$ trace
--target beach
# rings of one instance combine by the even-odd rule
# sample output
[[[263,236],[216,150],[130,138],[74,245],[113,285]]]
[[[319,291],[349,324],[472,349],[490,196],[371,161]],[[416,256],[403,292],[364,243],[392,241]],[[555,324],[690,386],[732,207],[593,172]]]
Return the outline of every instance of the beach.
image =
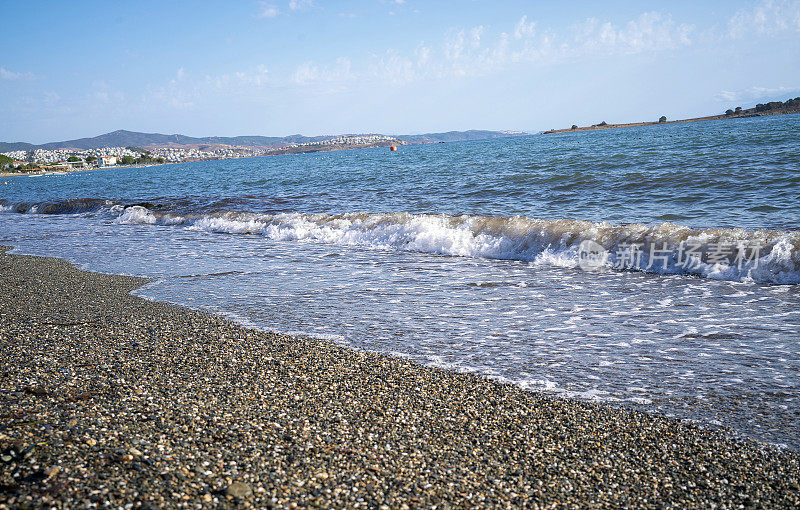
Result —
[[[134,508],[224,506],[293,508],[299,506],[386,508],[469,506],[506,507],[789,507],[800,503],[800,455],[749,441],[733,440],[723,432],[640,412],[528,392],[475,375],[426,367],[408,360],[343,348],[322,340],[285,336],[247,329],[210,314],[144,300],[128,294],[147,280],[80,271],[59,259],[0,255],[2,379],[0,398],[0,508],[114,506],[132,503]]]

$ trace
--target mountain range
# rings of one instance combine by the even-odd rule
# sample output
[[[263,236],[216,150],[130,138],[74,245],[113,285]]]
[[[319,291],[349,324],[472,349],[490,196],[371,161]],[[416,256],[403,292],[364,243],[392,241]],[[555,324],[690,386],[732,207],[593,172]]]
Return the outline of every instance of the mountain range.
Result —
[[[93,137],[46,143],[38,145],[22,142],[0,142],[0,153],[13,151],[43,149],[47,150],[60,149],[95,149],[105,147],[146,147],[169,146],[188,146],[208,144],[215,144],[250,147],[277,148],[294,143],[304,143],[327,140],[342,136],[356,136],[352,135],[304,136],[299,134],[282,137],[252,136],[220,137],[194,137],[178,134],[169,135],[156,133],[146,133],[120,130]],[[527,134],[521,132],[477,130],[469,130],[413,135],[399,135],[395,137],[408,143],[427,143],[477,140]]]

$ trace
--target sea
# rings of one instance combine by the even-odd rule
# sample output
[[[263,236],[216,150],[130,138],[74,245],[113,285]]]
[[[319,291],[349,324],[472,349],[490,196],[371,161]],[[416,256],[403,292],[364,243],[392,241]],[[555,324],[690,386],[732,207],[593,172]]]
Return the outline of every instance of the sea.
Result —
[[[531,391],[636,409],[725,430],[737,437],[780,448],[800,449],[800,114],[460,142],[400,146],[396,152],[380,148],[87,171],[63,175],[0,177],[0,243],[14,246],[14,253],[61,257],[87,270],[152,278],[135,295],[220,314],[249,327],[322,339],[353,348],[408,358],[427,365],[480,374]]]

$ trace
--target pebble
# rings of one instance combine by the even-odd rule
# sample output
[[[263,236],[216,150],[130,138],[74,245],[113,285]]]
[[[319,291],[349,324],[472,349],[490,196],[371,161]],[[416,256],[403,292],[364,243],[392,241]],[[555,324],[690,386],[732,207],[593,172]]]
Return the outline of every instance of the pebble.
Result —
[[[146,280],[83,272],[57,259],[0,255],[0,508],[171,508],[222,507],[445,508],[449,507],[612,508],[790,508],[800,506],[800,455],[656,415],[534,393],[474,375],[425,367],[408,360],[347,349],[325,341],[249,330],[216,316],[130,296]]]
[[[226,493],[229,496],[239,499],[244,499],[248,498],[253,495],[252,489],[246,484],[239,482],[235,482],[228,486]]]

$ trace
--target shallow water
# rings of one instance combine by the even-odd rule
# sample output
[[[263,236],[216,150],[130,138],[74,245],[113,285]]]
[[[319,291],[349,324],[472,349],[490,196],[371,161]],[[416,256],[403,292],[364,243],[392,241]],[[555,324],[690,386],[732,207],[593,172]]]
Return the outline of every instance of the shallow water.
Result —
[[[16,177],[1,189],[0,242],[15,245],[20,252],[63,257],[89,269],[158,278],[137,292],[143,296],[218,312],[257,327],[318,336],[355,347],[393,353],[440,366],[480,372],[533,390],[619,403],[707,424],[727,426],[746,437],[800,449],[800,206],[800,143],[797,139],[800,115],[405,147],[394,153],[381,149],[197,163],[125,170],[104,170],[64,176]],[[596,242],[608,257],[595,268],[579,265],[584,241]],[[681,263],[682,246],[697,245],[701,257],[691,264]],[[644,253],[638,264],[625,264],[626,247],[640,244]],[[723,246],[730,250],[722,264],[708,258]],[[736,261],[740,242],[759,247]]]

